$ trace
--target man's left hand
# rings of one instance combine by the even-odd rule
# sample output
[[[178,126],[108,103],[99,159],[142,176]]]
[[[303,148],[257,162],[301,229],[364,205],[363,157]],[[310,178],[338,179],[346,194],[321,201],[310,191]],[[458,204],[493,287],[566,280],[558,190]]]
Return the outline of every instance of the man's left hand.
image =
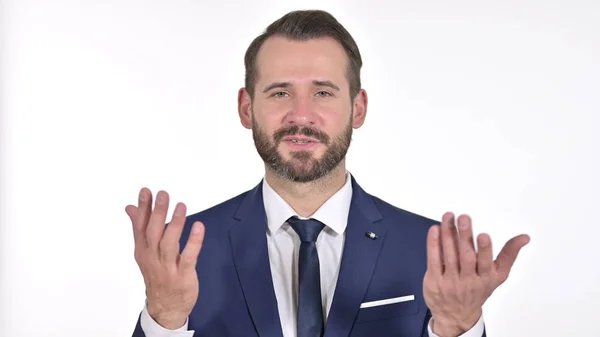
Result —
[[[427,240],[427,261],[428,265],[423,284],[424,297],[433,317],[433,332],[437,335],[443,337],[457,337],[469,330],[477,323],[481,316],[483,305],[496,288],[506,281],[519,252],[530,240],[529,236],[525,234],[514,237],[508,241],[494,260],[491,239],[487,234],[478,235],[477,242],[478,252],[475,249],[470,216],[462,215],[458,218],[458,226],[455,225],[455,218],[453,213],[448,212],[443,216],[441,225],[435,225],[430,228]]]

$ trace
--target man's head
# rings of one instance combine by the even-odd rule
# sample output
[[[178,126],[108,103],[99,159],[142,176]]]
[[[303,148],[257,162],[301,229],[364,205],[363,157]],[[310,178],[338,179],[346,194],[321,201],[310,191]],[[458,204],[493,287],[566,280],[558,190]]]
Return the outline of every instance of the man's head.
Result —
[[[243,125],[253,131],[253,136],[257,150],[267,167],[285,179],[298,182],[308,182],[324,177],[343,163],[351,141],[352,130],[362,125],[366,114],[367,98],[365,91],[361,89],[360,74],[362,63],[360,53],[352,37],[338,21],[327,12],[315,11],[292,11],[270,25],[266,31],[252,42],[246,53],[245,59],[246,73],[245,87],[240,90],[238,100],[240,117]]]

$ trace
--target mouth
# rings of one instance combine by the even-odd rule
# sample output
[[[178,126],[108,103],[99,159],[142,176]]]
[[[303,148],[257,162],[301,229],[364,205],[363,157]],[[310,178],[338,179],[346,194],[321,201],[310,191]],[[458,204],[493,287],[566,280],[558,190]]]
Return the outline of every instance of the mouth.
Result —
[[[287,136],[282,139],[282,141],[286,142],[290,142],[294,144],[302,144],[321,143],[316,139],[312,138],[303,136]]]
[[[316,139],[304,136],[290,136],[282,138],[282,144],[286,144],[287,147],[295,151],[302,151],[311,150],[318,146],[321,143]]]

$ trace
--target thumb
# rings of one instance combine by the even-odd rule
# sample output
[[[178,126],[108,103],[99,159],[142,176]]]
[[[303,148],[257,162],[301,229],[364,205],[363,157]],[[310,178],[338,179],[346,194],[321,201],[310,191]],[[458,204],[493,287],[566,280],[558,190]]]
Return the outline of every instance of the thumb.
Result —
[[[524,234],[511,238],[505,245],[498,255],[495,264],[497,270],[502,276],[502,282],[507,278],[513,265],[514,264],[521,249],[530,242],[530,238],[527,234]]]
[[[132,222],[134,221],[137,215],[138,209],[136,206],[131,205],[127,205],[125,209],[126,212]]]

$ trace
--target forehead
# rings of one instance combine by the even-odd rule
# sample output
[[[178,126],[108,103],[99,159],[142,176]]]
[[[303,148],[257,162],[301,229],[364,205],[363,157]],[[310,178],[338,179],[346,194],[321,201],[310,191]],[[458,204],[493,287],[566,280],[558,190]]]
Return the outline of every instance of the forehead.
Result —
[[[347,70],[348,58],[342,46],[332,38],[323,38],[304,41],[293,41],[277,35],[266,40],[258,52],[256,63],[258,74],[258,82],[262,83],[274,81],[299,81],[328,80],[336,82],[340,86],[347,86]]]

